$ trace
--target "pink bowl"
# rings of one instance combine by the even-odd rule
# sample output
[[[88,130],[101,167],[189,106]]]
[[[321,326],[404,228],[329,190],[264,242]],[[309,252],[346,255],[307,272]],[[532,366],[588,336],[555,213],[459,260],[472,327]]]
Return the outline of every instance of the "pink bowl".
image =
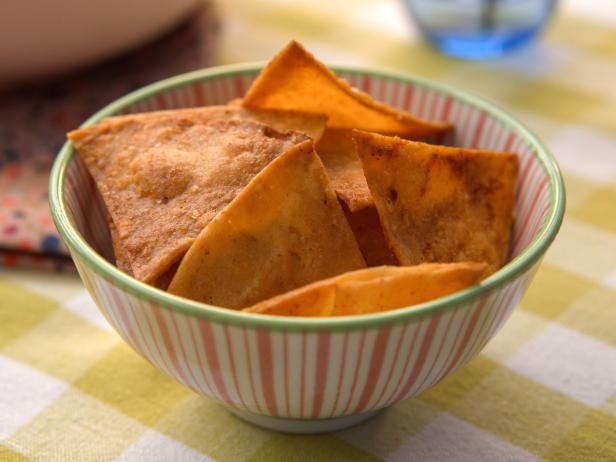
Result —
[[[437,384],[472,359],[501,328],[521,298],[561,224],[564,210],[564,187],[557,164],[541,142],[517,120],[491,104],[469,94],[414,77],[338,67],[337,72],[355,86],[392,105],[428,119],[451,121],[457,128],[457,134],[448,141],[461,146],[514,151],[520,156],[520,174],[516,188],[515,221],[510,262],[479,285],[431,302],[378,314],[317,319],[258,316],[211,306],[176,297],[135,280],[115,268],[103,205],[92,179],[68,143],[61,150],[50,177],[50,201],[55,223],[69,248],[85,286],[111,325],[135,350],[162,371],[198,393],[213,398],[244,419],[265,427],[292,432],[330,431],[355,424],[383,408],[412,397]],[[225,103],[243,95],[261,68],[245,65],[208,69],[165,80],[125,96],[91,117],[84,126],[114,114]]]

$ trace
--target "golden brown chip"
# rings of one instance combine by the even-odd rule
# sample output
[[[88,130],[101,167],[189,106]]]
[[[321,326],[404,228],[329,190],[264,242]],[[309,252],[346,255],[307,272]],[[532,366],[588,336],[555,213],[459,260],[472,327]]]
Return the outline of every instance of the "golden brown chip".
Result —
[[[241,100],[234,100],[231,105],[221,106],[212,106],[155,111],[143,113],[109,117],[107,120],[118,122],[126,118],[146,123],[155,119],[161,120],[170,120],[181,124],[183,120],[190,124],[207,123],[217,119],[230,120],[252,120],[274,128],[279,131],[297,131],[305,134],[316,141],[322,137],[328,117],[324,114],[310,113],[302,111],[288,110],[251,109],[240,106]]]
[[[504,264],[508,251],[512,225],[513,191],[518,169],[518,160],[516,154],[436,146],[363,132],[356,132],[357,150],[389,244],[402,265],[411,265],[427,262],[483,261],[489,263],[489,273],[494,272]]]
[[[350,211],[355,212],[367,207],[374,207],[374,203],[364,175],[360,159],[357,155],[352,130],[342,129],[329,129],[325,130],[323,136],[316,146],[316,150],[323,163],[330,178],[334,189],[339,197],[348,207]]]
[[[203,230],[184,257],[169,287],[171,293],[215,305],[238,309],[311,282],[365,266],[362,256],[318,156],[314,152],[311,140],[291,149],[272,162],[248,184],[242,192]]]
[[[252,178],[276,157],[293,146],[307,139],[304,135],[294,132],[282,133],[256,122],[245,120],[215,121],[200,123],[189,118],[125,116],[106,120],[96,125],[67,134],[95,180],[114,223],[123,249],[119,255],[126,255],[136,279],[146,282],[152,282],[183,256],[199,233],[249,182]]]
[[[342,203],[343,209],[364,258],[368,266],[398,265],[398,261],[387,243],[379,217],[378,213],[375,206],[368,207],[352,213],[346,205]]]
[[[405,267],[383,266],[355,271],[317,282],[267,300],[245,309],[246,312],[275,315],[298,316],[335,316],[374,313],[414,305],[445,296],[475,284],[482,278],[487,267],[486,263],[459,262],[457,263],[430,263]]]
[[[345,81],[339,78],[319,62],[298,43],[293,41],[274,57],[251,86],[243,100],[243,106],[264,109],[291,109],[317,113],[324,113],[329,117],[328,127],[366,130],[387,134],[394,134],[408,138],[424,138],[448,131],[452,127],[448,124],[423,120],[374,100],[367,94],[354,89]]]

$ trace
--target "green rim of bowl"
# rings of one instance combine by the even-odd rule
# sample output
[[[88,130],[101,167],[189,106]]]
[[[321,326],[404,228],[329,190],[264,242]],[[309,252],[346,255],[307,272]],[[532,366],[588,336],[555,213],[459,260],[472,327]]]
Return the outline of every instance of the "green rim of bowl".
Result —
[[[50,205],[53,218],[61,235],[73,253],[77,254],[88,266],[113,284],[142,299],[156,303],[160,306],[177,312],[226,324],[283,331],[340,331],[372,328],[388,324],[396,324],[441,312],[471,301],[512,280],[538,262],[556,236],[562,222],[565,206],[565,193],[563,179],[555,159],[535,134],[515,118],[500,108],[478,96],[415,76],[390,72],[342,66],[331,66],[336,72],[351,73],[412,83],[446,94],[493,115],[515,130],[517,134],[536,149],[537,155],[547,175],[553,199],[543,226],[535,238],[523,252],[479,284],[439,299],[413,306],[380,313],[326,318],[288,317],[249,314],[192,301],[160,290],[139,281],[122,272],[106,260],[92,248],[70,222],[62,198],[62,186],[67,167],[74,154],[71,143],[65,143],[60,151],[50,174]],[[105,107],[86,120],[82,127],[91,125],[111,115],[136,102],[159,92],[186,85],[196,81],[206,81],[210,79],[256,73],[264,66],[261,62],[237,65],[223,66],[195,71],[160,81],[128,94]]]

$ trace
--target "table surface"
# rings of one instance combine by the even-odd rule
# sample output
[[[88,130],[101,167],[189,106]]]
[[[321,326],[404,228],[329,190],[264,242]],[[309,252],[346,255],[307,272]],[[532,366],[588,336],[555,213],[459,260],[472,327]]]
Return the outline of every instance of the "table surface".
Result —
[[[222,27],[217,60],[219,64],[268,58],[291,38],[297,38],[325,61],[393,69],[436,79],[488,97],[516,114],[544,139],[557,157],[565,175],[568,194],[567,215],[561,231],[524,299],[500,334],[464,369],[418,398],[402,402],[357,427],[328,435],[292,436],[265,431],[239,421],[209,399],[197,395],[169,379],[131,350],[107,325],[75,275],[0,267],[0,460],[120,461],[275,460],[536,460],[616,460],[616,8],[611,0],[565,1],[541,42],[502,59],[486,62],[457,61],[438,55],[419,41],[397,1],[373,0],[291,2],[287,0],[228,0],[220,3]]]

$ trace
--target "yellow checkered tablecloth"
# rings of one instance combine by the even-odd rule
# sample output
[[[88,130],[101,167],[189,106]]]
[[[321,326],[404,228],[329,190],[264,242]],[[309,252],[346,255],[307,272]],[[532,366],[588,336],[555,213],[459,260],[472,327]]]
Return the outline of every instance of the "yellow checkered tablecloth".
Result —
[[[312,2],[228,0],[219,4],[223,21],[219,61],[225,63],[268,58],[291,38],[298,38],[325,61],[394,69],[427,76],[478,93],[502,104],[536,130],[556,154],[565,173],[569,206],[563,228],[529,291],[507,325],[478,358],[448,380],[414,400],[402,402],[362,425],[330,435],[290,436],[262,430],[239,421],[209,399],[203,398],[172,381],[134,353],[108,326],[76,277],[23,270],[0,269],[0,461],[25,460],[63,461],[338,460],[581,460],[616,461],[616,5],[610,0],[562,2],[559,14],[540,43],[499,60],[479,63],[454,60],[436,54],[418,41],[398,2],[385,0],[317,1]]]

